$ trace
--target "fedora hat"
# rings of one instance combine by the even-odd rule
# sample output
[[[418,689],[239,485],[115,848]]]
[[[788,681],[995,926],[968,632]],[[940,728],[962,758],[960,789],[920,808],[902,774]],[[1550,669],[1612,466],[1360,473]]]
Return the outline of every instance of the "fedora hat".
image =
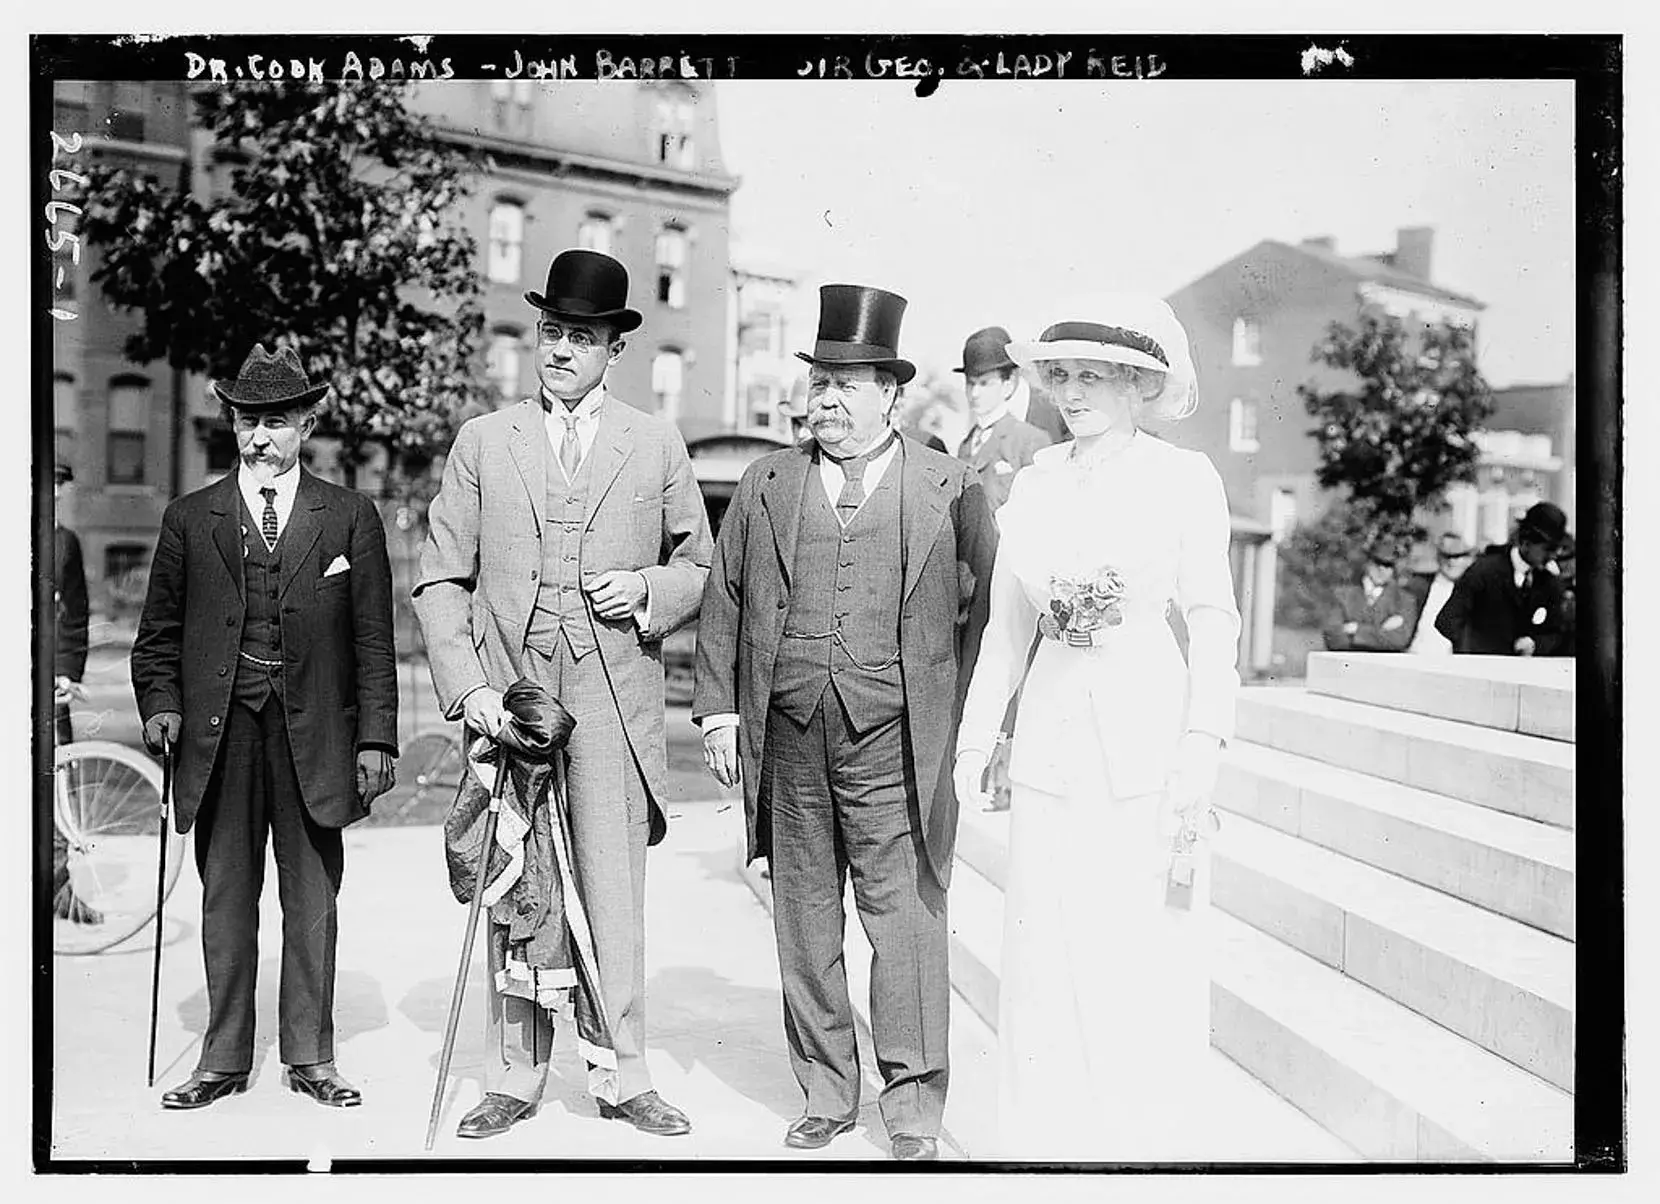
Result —
[[[329,384],[311,385],[296,352],[291,347],[279,346],[275,354],[267,353],[262,344],[256,344],[243,363],[233,384],[216,380],[211,383],[212,391],[223,404],[250,411],[274,411],[309,406],[329,392]]]
[[[1161,418],[1183,418],[1197,406],[1196,380],[1186,332],[1168,304],[1158,298],[1130,293],[1105,293],[1081,297],[1063,307],[1035,341],[1011,341],[1006,352],[1020,367],[1029,369],[1048,360],[1075,359],[1114,362],[1165,374],[1165,386],[1159,395],[1148,403]]]
[[[1530,535],[1553,545],[1560,544],[1567,533],[1567,521],[1565,513],[1553,503],[1542,501],[1536,503],[1527,510],[1518,524],[1518,535]]]
[[[628,273],[623,264],[609,255],[586,249],[569,249],[556,256],[549,268],[545,292],[527,291],[523,296],[531,305],[544,312],[569,319],[603,321],[615,326],[619,333],[626,333],[639,327],[644,319],[640,312],[628,307]]]
[[[1018,366],[1007,355],[1007,348],[1012,338],[1005,329],[999,326],[992,326],[980,330],[969,336],[964,345],[961,366],[951,370],[969,377],[1001,369],[1013,369]]]
[[[907,303],[904,297],[874,287],[845,284],[828,284],[820,286],[820,312],[814,353],[795,352],[796,357],[810,364],[837,365],[869,365],[890,371],[901,387],[915,376],[915,365],[897,355],[900,326]]]

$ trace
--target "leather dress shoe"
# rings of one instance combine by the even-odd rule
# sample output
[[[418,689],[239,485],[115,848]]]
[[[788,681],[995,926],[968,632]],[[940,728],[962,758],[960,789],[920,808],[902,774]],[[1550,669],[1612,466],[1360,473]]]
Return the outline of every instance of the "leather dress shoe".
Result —
[[[891,1140],[891,1156],[896,1160],[938,1160],[937,1139],[930,1136],[907,1134],[897,1134]]]
[[[486,1138],[504,1133],[520,1120],[534,1116],[538,1109],[538,1105],[503,1094],[489,1093],[461,1120],[456,1133],[461,1138]]]
[[[163,1093],[161,1100],[162,1108],[170,1110],[190,1110],[205,1107],[228,1095],[244,1092],[248,1085],[248,1074],[225,1074],[214,1072],[195,1071],[186,1082]]]
[[[331,1067],[320,1072],[306,1073],[291,1066],[286,1073],[286,1083],[291,1090],[309,1096],[317,1102],[326,1106],[341,1108],[359,1106],[362,1102],[362,1093],[346,1081]]]
[[[597,1101],[601,1118],[623,1120],[645,1133],[661,1136],[685,1135],[691,1132],[691,1123],[682,1111],[665,1101],[654,1091],[649,1091],[614,1106],[602,1100]]]
[[[856,1115],[842,1118],[831,1118],[808,1116],[800,1117],[789,1126],[785,1138],[785,1144],[791,1148],[804,1149],[819,1149],[829,1144],[835,1137],[851,1130],[856,1122]]]

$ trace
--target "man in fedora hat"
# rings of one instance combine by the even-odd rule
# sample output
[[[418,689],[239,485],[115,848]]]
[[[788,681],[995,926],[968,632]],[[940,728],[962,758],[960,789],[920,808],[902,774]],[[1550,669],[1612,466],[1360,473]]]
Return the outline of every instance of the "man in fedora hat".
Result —
[[[916,371],[897,351],[905,299],[873,287],[823,285],[816,348],[808,355],[811,444],[768,454],[744,473],[719,534],[700,619],[693,715],[703,728],[706,763],[723,786],[743,782],[749,858],[769,858],[788,1047],[805,1108],[784,1139],[793,1148],[819,1148],[854,1125],[860,1101],[860,1060],[843,962],[843,890],[850,869],[860,917],[873,949],[871,1023],[884,1085],[879,1105],[896,1159],[933,1159],[946,1095],[949,1000],[946,899],[958,819],[950,769],[960,702],[986,617],[996,536],[982,486],[966,465],[893,431],[895,393]]]
[[[1560,579],[1547,568],[1567,533],[1566,515],[1558,506],[1542,501],[1527,509],[1510,542],[1488,548],[1459,579],[1435,622],[1436,629],[1451,642],[1456,653],[1488,655],[1553,655],[1561,641],[1563,624],[1563,590]]]
[[[1023,384],[1015,364],[1005,352],[1011,338],[1005,329],[994,326],[973,333],[964,344],[961,365],[952,371],[962,374],[972,424],[958,451],[959,458],[970,464],[979,477],[994,514],[1006,500],[1015,474],[1031,463],[1034,453],[1054,442],[1050,435],[1016,416],[1010,406]]]
[[[334,1108],[358,1105],[362,1095],[336,1072],[333,1024],[337,898],[343,871],[342,829],[367,815],[372,800],[393,785],[397,738],[397,694],[389,564],[381,518],[367,496],[323,481],[299,465],[327,384],[311,385],[293,349],[254,347],[233,383],[212,384],[237,440],[240,464],[223,480],[173,501],[164,513],[130,665],[146,743],[155,752],[165,736],[177,752],[173,805],[180,832],[195,826],[196,861],[203,885],[202,937],[210,1014],[197,1069],[186,1082],[162,1095],[165,1109],[195,1109],[245,1089],[253,1068],[258,920],[267,833],[274,845],[283,930],[279,999],[279,1048],[289,1088]]]
[[[1473,551],[1455,531],[1441,533],[1436,546],[1437,568],[1432,573],[1414,574],[1407,587],[1419,606],[1417,624],[1408,651],[1416,654],[1449,655],[1453,652],[1452,644],[1435,627],[1435,622],[1450,596],[1456,583],[1473,561]]]
[[[447,459],[413,593],[439,703],[448,719],[464,718],[470,731],[494,738],[503,726],[502,691],[524,676],[544,685],[577,720],[567,747],[575,868],[591,928],[615,1065],[590,1062],[588,1086],[604,1116],[663,1137],[689,1133],[689,1119],[653,1090],[645,1050],[644,907],[646,853],[666,833],[663,639],[696,617],[712,550],[708,518],[684,442],[674,424],[634,409],[609,391],[605,379],[643,315],[628,306],[628,275],[622,263],[599,252],[572,249],[552,260],[545,291],[524,294],[540,315],[537,330],[538,395],[463,424]],[[553,1050],[553,1015],[539,1000],[533,967],[506,964],[507,943],[491,938],[485,1098],[460,1122],[460,1136],[480,1139],[504,1132],[539,1107]]]
[[[1389,541],[1379,540],[1370,548],[1360,583],[1355,585],[1339,585],[1335,591],[1338,611],[1324,631],[1326,649],[1336,651],[1400,652],[1405,650],[1412,638],[1418,610],[1415,598],[1397,579],[1398,551]]]

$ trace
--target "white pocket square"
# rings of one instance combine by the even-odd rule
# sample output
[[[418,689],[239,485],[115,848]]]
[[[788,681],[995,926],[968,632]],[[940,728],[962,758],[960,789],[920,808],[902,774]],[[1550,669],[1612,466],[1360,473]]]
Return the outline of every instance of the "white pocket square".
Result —
[[[1005,460],[998,460],[994,466],[995,473],[1002,475],[1010,474],[1014,472],[1013,466]]]
[[[337,574],[346,572],[350,570],[350,563],[344,555],[338,555],[327,567],[323,575],[326,578]]]

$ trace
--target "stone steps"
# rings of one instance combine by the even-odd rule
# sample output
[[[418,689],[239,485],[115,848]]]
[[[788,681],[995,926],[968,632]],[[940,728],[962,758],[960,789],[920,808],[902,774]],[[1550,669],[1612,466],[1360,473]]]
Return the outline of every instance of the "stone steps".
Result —
[[[1574,939],[1575,859],[1572,832],[1257,744],[1235,743],[1225,754],[1218,778],[1216,805],[1266,826],[1570,940]]]
[[[1574,742],[1574,661],[1569,658],[1527,658],[1484,656],[1426,656],[1321,652],[1308,656],[1307,689],[1312,693],[1516,733],[1569,742]]]
[[[1566,1093],[1314,959],[1226,914],[1213,913],[1212,1042],[1249,1072],[1369,1160],[1419,1162],[1503,1161],[1561,1163],[1573,1157],[1573,1098]]]
[[[1495,810],[1569,829],[1574,826],[1574,748],[1571,744],[1365,704],[1295,688],[1261,688],[1242,691],[1238,702],[1236,740],[1260,745]]]
[[[1214,845],[1212,905],[1550,1083],[1571,1091],[1573,1080],[1574,949],[1570,942],[1239,816],[1227,816]]]

